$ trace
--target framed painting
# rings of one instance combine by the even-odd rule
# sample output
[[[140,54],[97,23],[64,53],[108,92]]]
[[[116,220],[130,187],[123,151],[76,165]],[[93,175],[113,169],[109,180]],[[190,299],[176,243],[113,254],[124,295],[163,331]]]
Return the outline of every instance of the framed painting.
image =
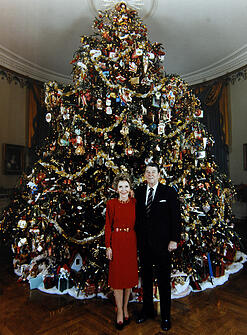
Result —
[[[244,170],[247,170],[247,144],[243,144],[243,166]]]
[[[19,175],[23,172],[24,168],[24,159],[25,147],[20,145],[4,144],[3,145],[3,174],[10,175]]]

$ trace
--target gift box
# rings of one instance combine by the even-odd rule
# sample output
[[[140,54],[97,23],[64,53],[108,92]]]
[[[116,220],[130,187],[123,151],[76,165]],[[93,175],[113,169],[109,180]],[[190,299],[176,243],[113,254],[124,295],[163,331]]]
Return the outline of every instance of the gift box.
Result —
[[[43,278],[41,275],[34,278],[32,277],[29,278],[30,289],[32,289],[30,290],[38,288],[43,282]]]
[[[224,263],[222,263],[215,266],[215,277],[220,277],[224,275],[225,273],[225,267]]]
[[[59,291],[63,292],[65,290],[69,288],[69,279],[65,278],[59,278],[58,281],[57,287]]]
[[[43,281],[44,283],[44,285],[45,289],[49,289],[55,286],[56,286],[56,280],[54,276],[46,276]]]
[[[95,284],[92,283],[88,284],[87,282],[87,286],[85,288],[85,292],[86,296],[91,295],[96,293],[96,288]]]
[[[69,278],[59,278],[57,284],[57,286],[58,290],[62,292],[65,291],[65,290],[70,288],[73,287],[73,283],[71,279]]]
[[[201,287],[198,281],[191,278],[190,279],[190,284],[193,290],[199,290],[197,291],[201,290]]]

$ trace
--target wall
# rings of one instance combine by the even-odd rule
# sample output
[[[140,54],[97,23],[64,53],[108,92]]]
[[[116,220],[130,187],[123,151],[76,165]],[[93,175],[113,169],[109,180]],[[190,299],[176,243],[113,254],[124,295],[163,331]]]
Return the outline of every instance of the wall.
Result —
[[[3,172],[2,147],[3,143],[11,144],[20,145],[26,146],[27,130],[27,94],[28,90],[26,86],[22,87],[20,84],[15,82],[14,80],[9,83],[6,79],[0,78],[0,188],[10,188],[15,186],[18,176],[12,175],[4,175]]]
[[[229,89],[230,97],[231,126],[231,142],[229,156],[229,160],[230,176],[234,185],[241,184],[247,184],[247,170],[244,170],[243,165],[243,144],[247,142],[247,80],[242,79],[230,85],[230,91]]]

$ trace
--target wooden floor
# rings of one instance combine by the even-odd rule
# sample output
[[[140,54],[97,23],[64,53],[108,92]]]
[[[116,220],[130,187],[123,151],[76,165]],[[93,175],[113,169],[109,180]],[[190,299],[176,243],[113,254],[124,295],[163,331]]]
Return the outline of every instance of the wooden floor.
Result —
[[[132,335],[159,335],[163,334],[190,335],[247,335],[247,263],[240,272],[231,276],[229,281],[222,286],[199,293],[193,293],[183,299],[172,300],[172,329],[168,332],[161,332],[159,316],[154,320],[149,320],[142,325],[137,325],[134,320],[120,332],[114,329],[114,310],[113,301],[106,300],[79,301],[67,295],[63,296],[46,294],[36,290],[30,291],[28,283],[17,283],[16,278],[12,271],[10,255],[0,251],[0,306],[0,335],[101,335],[111,335],[115,334]],[[132,303],[129,308],[133,317],[141,308],[141,304]]]

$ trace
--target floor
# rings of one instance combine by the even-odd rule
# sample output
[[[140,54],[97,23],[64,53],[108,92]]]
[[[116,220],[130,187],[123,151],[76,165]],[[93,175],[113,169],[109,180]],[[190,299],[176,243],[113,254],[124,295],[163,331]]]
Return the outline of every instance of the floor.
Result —
[[[198,293],[192,293],[184,298],[172,300],[172,329],[168,332],[161,332],[159,316],[154,320],[149,320],[141,325],[137,325],[134,320],[134,316],[141,308],[141,304],[132,303],[129,308],[133,318],[132,322],[120,332],[115,329],[114,324],[115,315],[113,301],[107,300],[95,299],[88,301],[79,301],[67,295],[60,296],[43,293],[37,290],[30,290],[28,283],[18,283],[12,268],[12,258],[8,248],[1,244],[0,253],[0,335],[100,335],[111,335],[116,334],[135,335],[159,335],[167,333],[177,335],[247,335],[247,263],[241,271],[231,276],[228,282],[219,287]],[[246,253],[247,239],[247,222],[243,220],[236,223],[236,229],[242,238],[243,245]]]

